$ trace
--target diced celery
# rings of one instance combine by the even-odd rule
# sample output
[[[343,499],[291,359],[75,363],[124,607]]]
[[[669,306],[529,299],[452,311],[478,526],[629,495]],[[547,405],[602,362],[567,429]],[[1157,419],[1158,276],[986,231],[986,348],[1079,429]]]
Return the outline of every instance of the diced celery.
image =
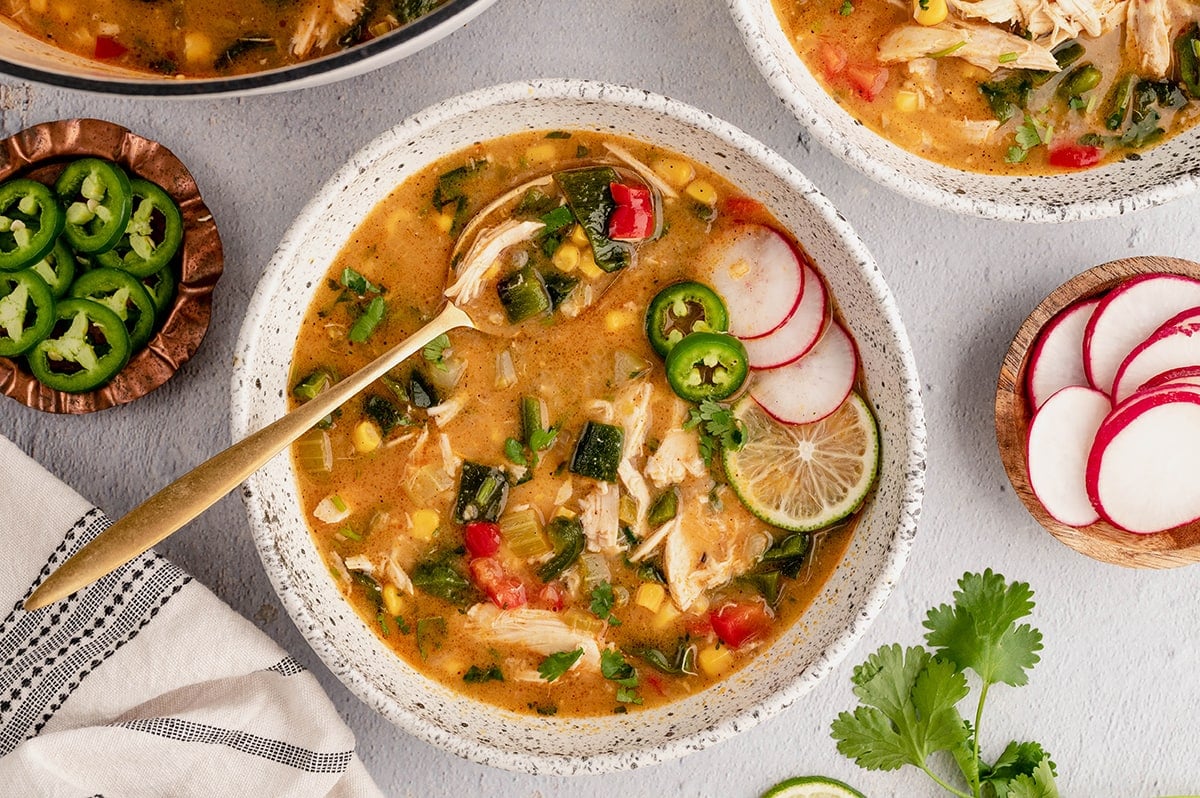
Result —
[[[327,474],[331,473],[333,462],[332,444],[329,434],[323,430],[315,429],[307,433],[298,440],[295,446],[295,459],[300,469],[312,474]]]
[[[579,558],[581,574],[584,580],[586,592],[590,593],[592,589],[602,583],[611,581],[611,572],[607,560],[603,554],[596,552],[583,552]]]
[[[499,524],[503,538],[514,555],[527,560],[540,558],[552,552],[553,548],[543,533],[536,512],[532,507],[509,513],[500,519]]]

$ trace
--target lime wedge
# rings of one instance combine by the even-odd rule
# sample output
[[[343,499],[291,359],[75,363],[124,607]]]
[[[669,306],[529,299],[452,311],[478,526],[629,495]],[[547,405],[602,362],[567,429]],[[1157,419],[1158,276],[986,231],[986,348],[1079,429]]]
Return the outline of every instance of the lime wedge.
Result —
[[[760,798],[865,798],[862,793],[837,780],[816,776],[807,776],[788,779],[776,785],[763,794]]]
[[[863,398],[852,392],[842,406],[831,415],[815,423],[794,425],[777,422],[749,396],[738,401],[733,408],[734,415],[745,425],[745,446],[738,451],[724,450],[723,459],[727,479],[749,511],[771,525],[793,531],[812,531],[826,527],[850,515],[862,504],[876,477],[879,459],[879,436],[875,419]]]

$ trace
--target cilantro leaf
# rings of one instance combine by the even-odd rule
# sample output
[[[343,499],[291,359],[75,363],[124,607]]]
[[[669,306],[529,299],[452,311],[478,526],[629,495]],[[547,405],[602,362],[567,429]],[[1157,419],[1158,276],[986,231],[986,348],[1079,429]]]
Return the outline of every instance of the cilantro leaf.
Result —
[[[640,683],[637,673],[634,667],[626,661],[622,653],[617,649],[605,649],[601,654],[601,672],[604,678],[617,682],[618,686],[616,698],[619,703],[643,704],[643,699],[637,694],[636,689]]]
[[[548,450],[553,445],[557,437],[559,430],[558,424],[547,429],[539,429],[531,431],[529,442],[530,448],[535,452]]]
[[[528,462],[524,452],[524,448],[521,442],[512,437],[508,437],[504,443],[504,451],[507,458],[516,465],[527,466]]]
[[[711,399],[704,399],[699,406],[691,409],[689,417],[683,425],[683,429],[696,429],[699,436],[699,445],[701,456],[707,467],[711,467],[712,457],[719,447],[735,451],[739,450],[745,445],[745,428],[741,421],[737,419],[732,410]]]
[[[450,340],[447,334],[443,333],[424,346],[422,350],[422,357],[440,371],[447,372],[449,367],[445,364],[445,359],[450,352]]]
[[[997,798],[1006,798],[1011,794],[1011,790],[1023,776],[1034,780],[1040,766],[1045,762],[1049,769],[1050,783],[1053,783],[1054,764],[1040,744],[1033,742],[1020,742],[1010,742],[991,768],[985,767],[980,777],[980,783],[990,785]],[[1045,781],[1044,774],[1041,780]]]
[[[1002,793],[997,789],[997,798],[1059,798],[1059,793],[1056,785],[1053,765],[1048,757],[1044,757],[1037,765],[1031,774],[1022,774],[1015,777],[1007,787],[1006,792]]]
[[[341,285],[358,295],[363,296],[369,293],[381,293],[381,288],[369,282],[362,274],[351,268],[344,268],[340,281]]]
[[[583,647],[574,650],[559,652],[549,655],[538,667],[538,673],[546,682],[552,682],[564,675],[583,655]]]
[[[615,603],[615,598],[611,583],[603,581],[591,590],[590,611],[600,619],[606,621],[612,626],[618,626],[622,623],[610,613]]]
[[[1016,625],[1018,620],[1030,614],[1033,607],[1032,591],[1027,583],[1015,582],[1007,586],[1004,577],[989,570],[981,574],[966,574],[960,581],[953,608],[944,604],[929,611],[923,626],[930,630],[925,638],[937,656],[952,662],[960,669],[970,669],[976,672],[986,685],[1002,682],[1014,686],[1025,685],[1028,679],[1026,671],[1041,660],[1037,653],[1042,649],[1042,634],[1028,624]]]
[[[476,665],[472,665],[465,673],[463,677],[463,682],[478,684],[493,680],[503,682],[504,678],[501,670],[498,665],[493,664],[487,670]]]

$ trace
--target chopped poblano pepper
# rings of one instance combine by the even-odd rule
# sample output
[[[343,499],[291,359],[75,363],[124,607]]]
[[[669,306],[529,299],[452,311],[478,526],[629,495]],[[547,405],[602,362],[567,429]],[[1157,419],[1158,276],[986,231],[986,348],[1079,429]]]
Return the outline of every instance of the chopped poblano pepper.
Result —
[[[607,234],[609,219],[616,206],[611,194],[610,185],[622,182],[616,171],[610,167],[593,167],[555,173],[555,179],[562,190],[575,217],[583,228],[592,247],[595,264],[608,273],[617,271],[629,265],[633,259],[630,245],[612,240]]]
[[[615,482],[624,442],[624,432],[621,427],[592,421],[588,421],[582,432],[569,466],[571,472],[587,477],[607,482]]]
[[[470,461],[464,461],[462,468],[454,512],[454,518],[457,523],[465,523],[471,521],[497,521],[503,511],[508,496],[509,486],[505,472],[501,469],[478,464]]]

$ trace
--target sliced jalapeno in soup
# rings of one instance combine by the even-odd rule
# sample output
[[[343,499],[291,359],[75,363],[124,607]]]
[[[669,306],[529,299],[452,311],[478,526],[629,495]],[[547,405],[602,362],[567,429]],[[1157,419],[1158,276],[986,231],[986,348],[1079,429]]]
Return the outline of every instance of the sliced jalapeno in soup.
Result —
[[[62,206],[47,186],[29,179],[14,179],[0,185],[0,271],[17,271],[36,263],[51,251],[64,228],[65,216]]]
[[[727,329],[728,321],[727,309],[719,296],[709,287],[697,282],[683,281],[669,286],[660,291],[650,302],[646,316],[646,334],[652,346],[659,355],[665,357],[676,344],[692,332],[722,332]]]
[[[733,395],[744,383],[749,370],[747,353],[742,343],[736,337],[720,333],[696,332],[683,338],[668,354],[665,365],[668,382],[677,395],[689,401],[699,402],[705,399],[721,400]]]
[[[13,356],[23,353],[35,345],[50,333],[55,321],[55,302],[50,290],[43,279],[30,269],[0,276],[0,356]]]
[[[29,267],[45,280],[54,298],[58,299],[65,295],[73,282],[76,274],[76,263],[74,255],[61,236],[51,250],[39,261]]]
[[[181,245],[183,237],[183,222],[180,210],[170,196],[160,187],[146,180],[134,179],[130,181],[132,197],[132,211],[127,227],[115,247],[99,256],[100,263],[106,267],[122,269],[138,277],[148,276],[167,266]]]
[[[129,178],[117,164],[97,158],[84,158],[70,163],[61,174],[55,184],[55,191],[66,208],[66,224],[63,232],[69,243],[76,251],[88,254],[106,252],[116,245],[125,231],[130,219],[132,198]]]
[[[55,324],[49,336],[38,343],[27,354],[28,365],[34,376],[43,384],[52,389],[73,393],[85,392],[101,386],[119,372],[126,364],[131,352],[129,338],[123,321],[112,310],[89,300],[72,298],[60,301],[55,310]]]
[[[158,310],[149,294],[137,278],[118,269],[101,268],[89,271],[78,278],[71,287],[71,297],[91,300],[108,308],[120,318],[127,330],[132,348],[137,350],[151,339],[155,325]]]

